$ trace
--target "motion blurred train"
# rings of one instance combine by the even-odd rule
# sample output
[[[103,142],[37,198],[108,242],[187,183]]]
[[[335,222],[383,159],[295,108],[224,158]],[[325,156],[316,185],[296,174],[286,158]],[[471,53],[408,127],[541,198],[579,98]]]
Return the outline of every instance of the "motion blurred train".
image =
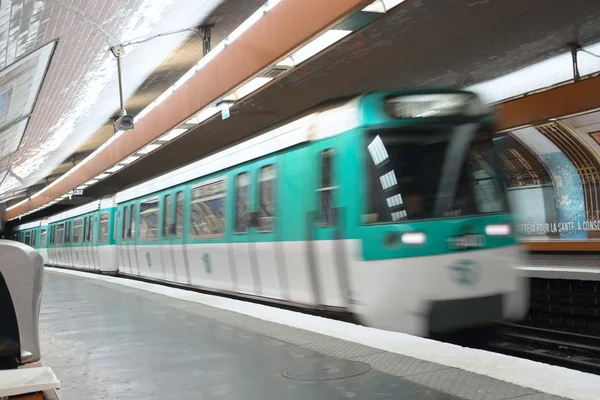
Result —
[[[521,255],[511,228],[512,219],[507,202],[502,173],[497,167],[493,145],[494,117],[474,93],[454,90],[398,90],[372,93],[320,107],[246,141],[117,194],[17,228],[17,239],[39,249],[48,265],[124,275],[281,304],[353,314],[363,325],[424,336],[484,326],[496,320],[521,319],[528,309],[526,286],[516,269]]]

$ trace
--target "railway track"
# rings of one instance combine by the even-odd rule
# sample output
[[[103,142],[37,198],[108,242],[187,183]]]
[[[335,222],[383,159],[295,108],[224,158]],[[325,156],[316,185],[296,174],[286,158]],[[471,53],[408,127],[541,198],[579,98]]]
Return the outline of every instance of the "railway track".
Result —
[[[491,350],[504,354],[560,366],[600,375],[600,337],[591,336],[520,325],[510,324],[500,324],[494,339],[487,343]]]

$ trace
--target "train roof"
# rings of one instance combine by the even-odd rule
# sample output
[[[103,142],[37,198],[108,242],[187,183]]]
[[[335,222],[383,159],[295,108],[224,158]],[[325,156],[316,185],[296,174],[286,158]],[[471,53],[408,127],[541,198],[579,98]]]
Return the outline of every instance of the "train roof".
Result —
[[[47,225],[47,218],[43,218],[43,219],[38,220],[23,224],[17,226],[13,229],[20,231],[21,230],[25,230]]]
[[[66,211],[53,215],[48,218],[48,223],[52,223],[71,218],[88,213],[102,209],[112,208],[115,205],[114,196],[106,196],[101,199],[95,200],[78,207],[70,209]]]
[[[320,109],[314,110],[309,114],[301,117],[279,127],[268,131],[241,143],[230,147],[197,161],[120,192],[115,195],[116,203],[121,203],[166,189],[243,163],[293,146],[304,142],[321,139],[339,134],[356,127],[360,125],[360,119],[358,114],[359,98],[343,101],[343,102],[326,106]]]

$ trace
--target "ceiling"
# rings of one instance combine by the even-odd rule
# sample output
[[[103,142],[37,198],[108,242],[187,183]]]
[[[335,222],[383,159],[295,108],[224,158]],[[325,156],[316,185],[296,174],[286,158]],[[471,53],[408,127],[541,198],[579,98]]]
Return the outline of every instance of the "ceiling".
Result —
[[[45,44],[57,40],[57,44],[32,116],[18,151],[0,162],[0,197],[26,187],[33,193],[59,176],[88,155],[114,133],[111,118],[118,114],[119,106],[116,61],[109,50],[111,46],[136,39],[210,23],[215,24],[212,34],[212,42],[216,44],[263,4],[265,0],[101,0],[36,0],[2,0],[0,4],[0,68],[8,65]],[[160,37],[147,42],[126,47],[123,59],[123,78],[126,109],[134,115],[143,109],[202,58],[202,43],[197,35],[188,32]]]
[[[489,80],[564,52],[569,48],[565,45],[573,40],[583,45],[600,41],[600,8],[595,0],[458,0],[450,1],[428,0],[410,0],[363,30],[348,37],[338,44],[238,103],[231,110],[231,117],[224,121],[217,116],[174,141],[103,181],[85,190],[86,198],[74,199],[73,202],[80,202],[112,193],[183,165],[250,136],[322,102],[337,97],[344,97],[367,91],[394,87],[465,86]]]

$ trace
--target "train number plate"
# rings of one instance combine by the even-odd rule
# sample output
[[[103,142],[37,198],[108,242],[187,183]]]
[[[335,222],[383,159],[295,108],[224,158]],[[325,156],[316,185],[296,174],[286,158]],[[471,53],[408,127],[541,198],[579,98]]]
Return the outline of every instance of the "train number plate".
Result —
[[[476,234],[466,234],[468,235],[463,235],[451,237],[447,239],[448,243],[450,249],[457,250],[465,250],[470,249],[481,248],[485,246],[485,239],[484,235]]]

